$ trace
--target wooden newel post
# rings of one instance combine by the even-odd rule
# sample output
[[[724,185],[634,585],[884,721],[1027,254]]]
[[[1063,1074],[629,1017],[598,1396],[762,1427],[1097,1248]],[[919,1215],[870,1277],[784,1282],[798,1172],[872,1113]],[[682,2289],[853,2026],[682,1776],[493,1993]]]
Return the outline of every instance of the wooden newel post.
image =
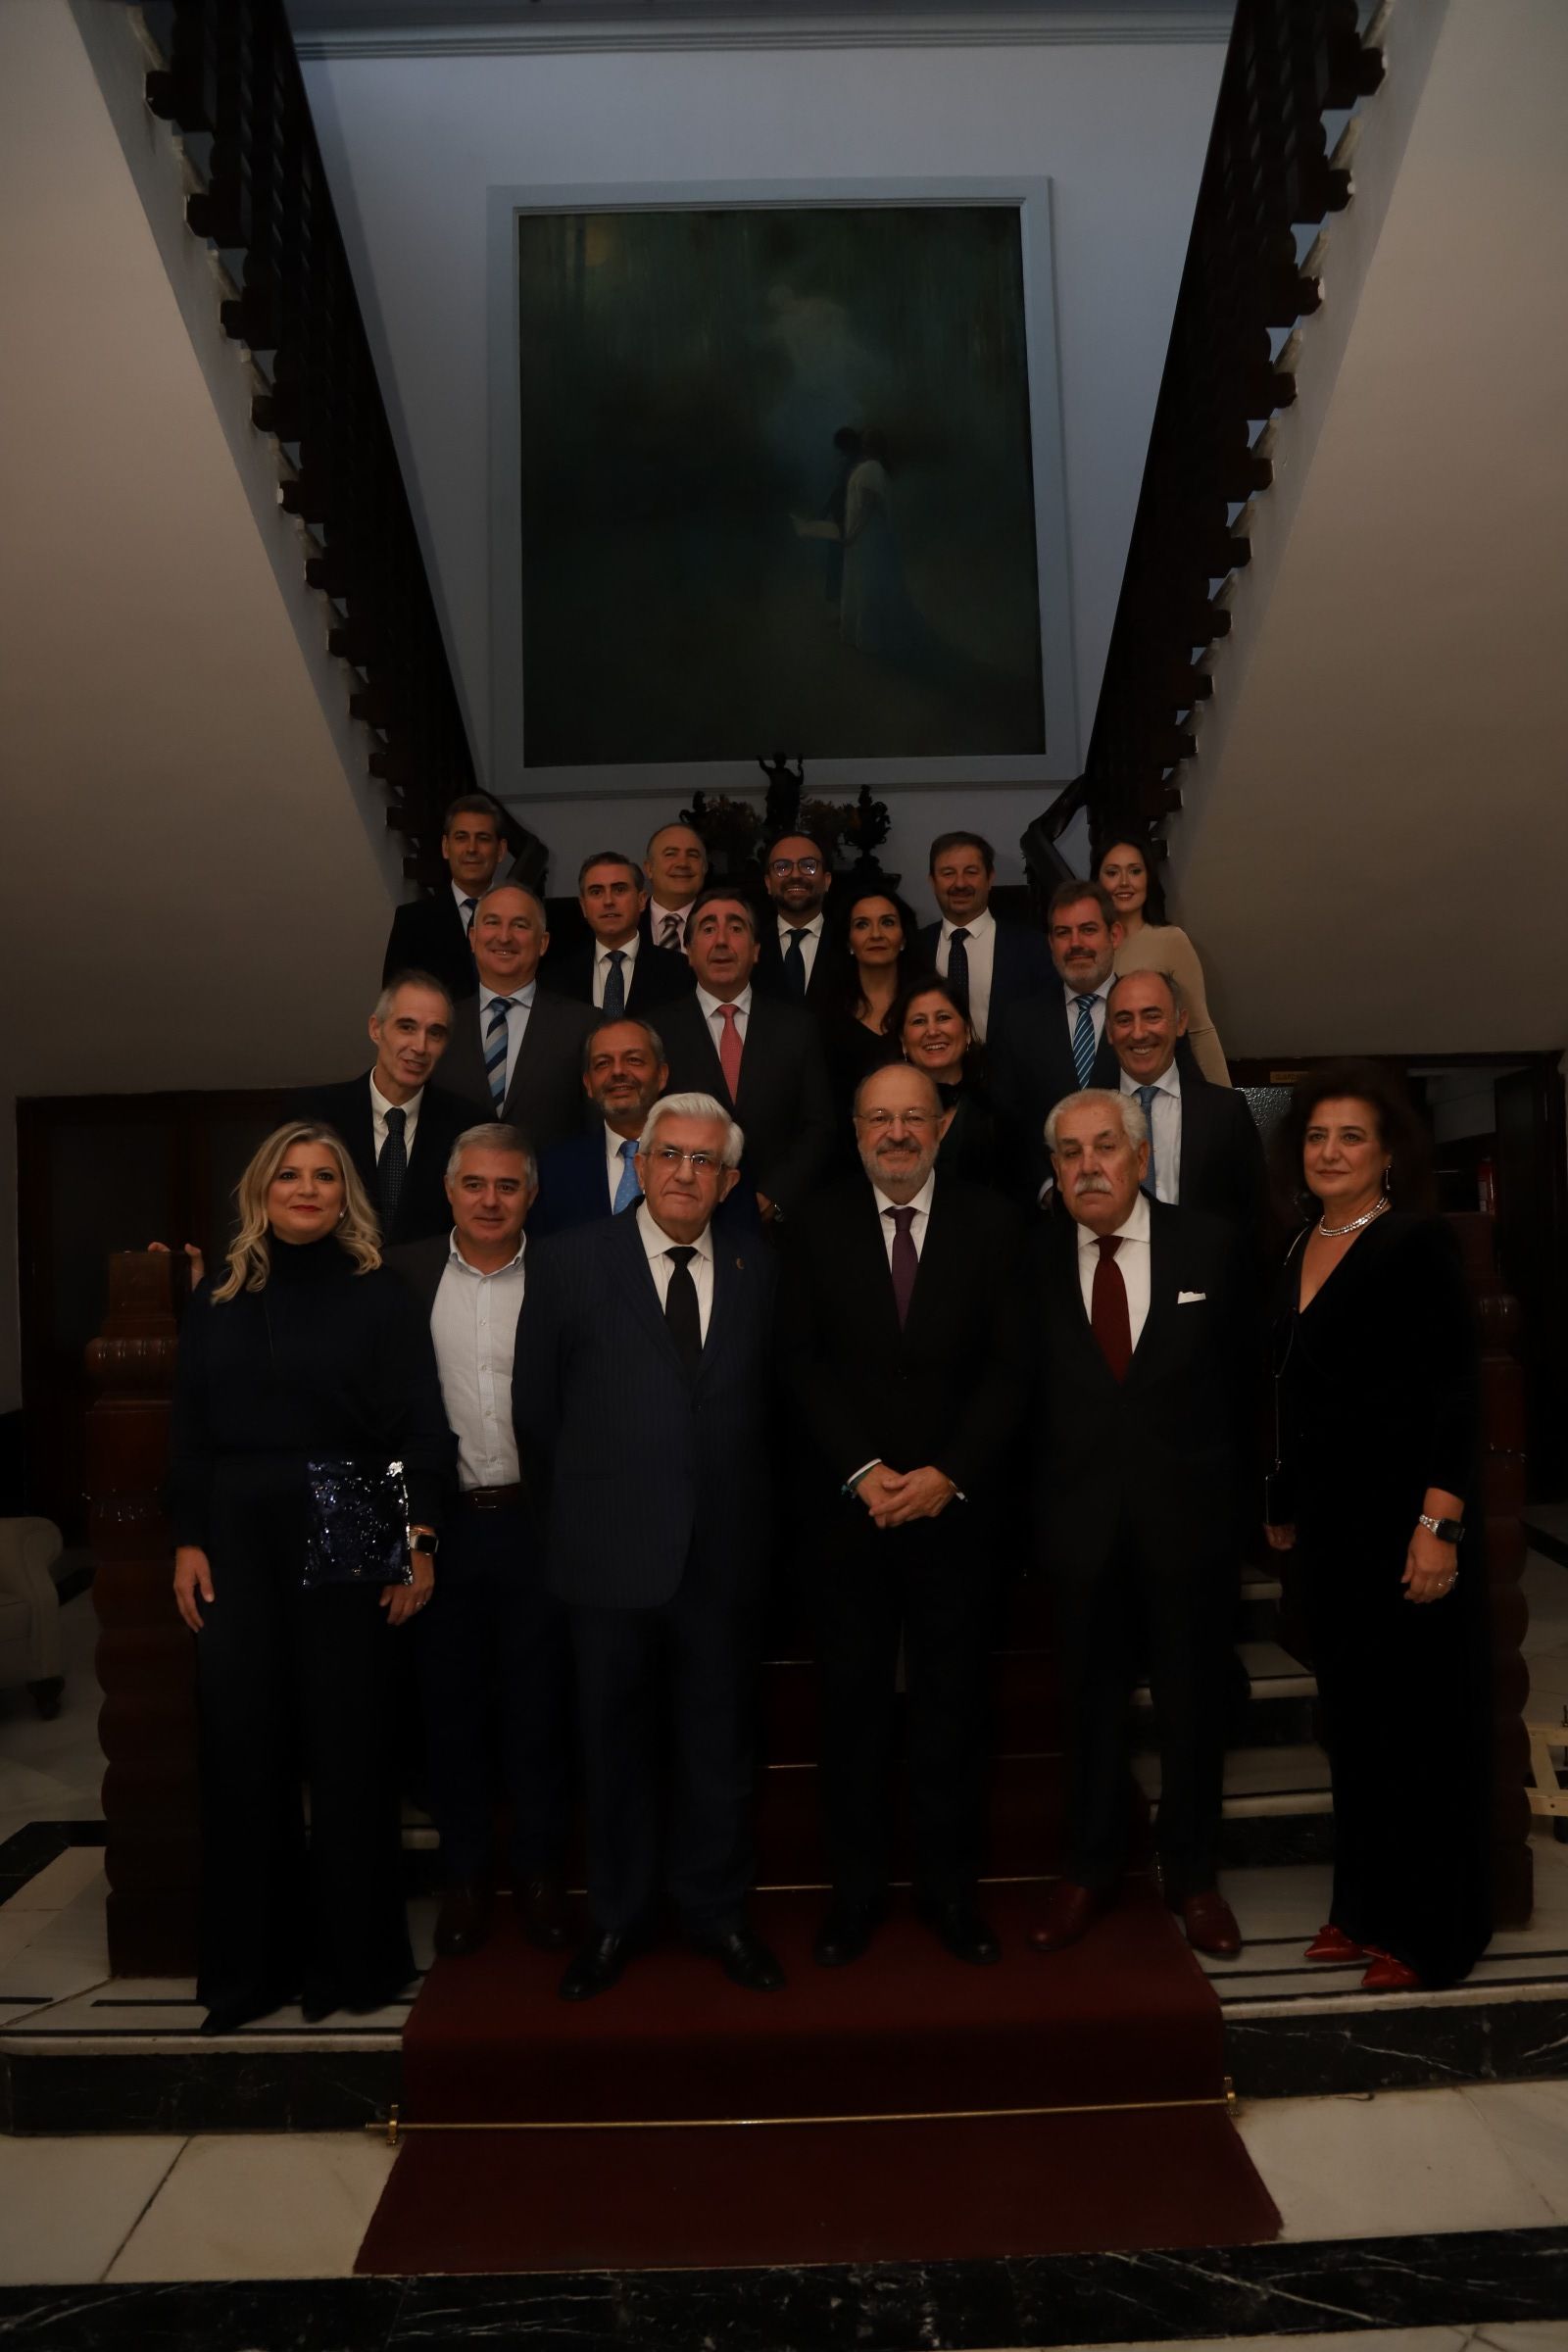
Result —
[[[1494,1899],[1497,1927],[1526,1925],[1533,1909],[1533,1853],[1530,1843],[1529,1750],[1524,1719],[1528,1695],[1528,1673],[1521,1651],[1529,1611],[1519,1584],[1527,1551],[1521,1520],[1525,1499],[1525,1404],[1519,1348],[1521,1313],[1518,1301],[1504,1288],[1495,1264],[1494,1220],[1483,1212],[1464,1212],[1448,1217],[1459,1238],[1479,1321],[1481,1338],[1483,1474],[1490,1615],[1493,1743],[1492,1851]]]
[[[102,1330],[85,1350],[87,1377],[96,1395],[87,1414],[87,1480],[94,1600],[101,1628],[96,1664],[104,1698],[99,1729],[107,1765],[103,1792],[107,1829],[108,1936],[111,1971],[120,1976],[190,1975],[195,1965],[195,1914],[199,1852],[193,1639],[176,1616],[172,1593],[172,1544],[161,1497],[168,1467],[170,1404],[176,1351],[172,1262],[167,1254],[123,1252],[109,1258],[109,1305]]]

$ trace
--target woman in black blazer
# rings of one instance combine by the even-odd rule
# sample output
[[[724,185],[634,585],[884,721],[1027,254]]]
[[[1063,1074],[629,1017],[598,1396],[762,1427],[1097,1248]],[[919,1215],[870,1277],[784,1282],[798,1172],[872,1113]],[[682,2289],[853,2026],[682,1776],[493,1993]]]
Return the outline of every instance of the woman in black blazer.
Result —
[[[964,1007],[945,977],[928,972],[906,987],[888,1017],[888,1031],[898,1039],[905,1060],[927,1073],[936,1084],[944,1106],[955,1114],[941,1146],[941,1163],[946,1173],[987,1185],[995,1180],[997,1159],[995,1120],[983,1074],[983,1049],[978,1045]]]
[[[210,2010],[203,2031],[226,2034],[301,1995],[307,2018],[382,2007],[414,1975],[402,1886],[399,1790],[392,1759],[388,1632],[422,1609],[434,1584],[429,1554],[412,1545],[432,1536],[452,1450],[426,1320],[403,1283],[381,1265],[375,1218],[344,1146],[330,1127],[293,1122],[261,1145],[236,1188],[240,1226],[222,1279],[195,1290],[181,1328],[174,1395],[170,1500],[175,1546],[174,1600],[196,1643],[202,1838],[197,1994]],[[330,1583],[304,1589],[309,1462],[350,1459],[405,1466],[414,1582],[388,1585]],[[308,1844],[299,1804],[302,1778],[312,1789]]]
[[[1421,1134],[1409,1105],[1376,1064],[1348,1061],[1303,1078],[1278,1139],[1281,1177],[1311,1198],[1312,1220],[1288,1252],[1275,1304],[1277,1468],[1267,1506],[1269,1544],[1298,1572],[1332,1764],[1336,1850],[1331,1917],[1306,1953],[1309,1960],[1367,1963],[1363,1984],[1378,1990],[1450,1984],[1466,1976],[1490,1939],[1487,1613],[1480,1476],[1478,1342],[1453,1231],[1431,1212]]]
[[[843,985],[838,997],[821,1006],[821,1031],[834,1100],[835,1131],[844,1166],[858,1168],[852,1118],[854,1099],[860,1080],[872,1070],[900,1057],[898,1035],[889,1028],[889,1017],[901,992],[919,965],[916,920],[911,909],[890,889],[878,887],[856,891],[843,910],[838,935],[843,952]]]

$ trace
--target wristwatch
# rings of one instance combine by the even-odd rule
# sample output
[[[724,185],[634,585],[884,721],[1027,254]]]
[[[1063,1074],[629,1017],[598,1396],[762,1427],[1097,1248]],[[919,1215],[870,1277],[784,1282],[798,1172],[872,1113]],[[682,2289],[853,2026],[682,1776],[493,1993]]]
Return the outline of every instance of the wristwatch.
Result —
[[[1443,1543],[1456,1545],[1463,1540],[1464,1526],[1462,1520],[1433,1517],[1424,1513],[1418,1516],[1418,1524],[1430,1531]]]
[[[410,1552],[434,1557],[438,1551],[440,1539],[432,1530],[412,1526],[406,1529]]]

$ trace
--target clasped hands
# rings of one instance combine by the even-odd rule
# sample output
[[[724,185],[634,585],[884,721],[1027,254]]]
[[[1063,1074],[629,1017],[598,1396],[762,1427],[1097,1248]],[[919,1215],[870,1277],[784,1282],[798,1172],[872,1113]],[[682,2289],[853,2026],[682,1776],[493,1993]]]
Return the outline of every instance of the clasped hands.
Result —
[[[880,1528],[900,1526],[924,1517],[938,1517],[956,1492],[954,1482],[932,1464],[900,1474],[883,1462],[868,1469],[856,1488],[856,1494],[868,1510],[874,1524]]]

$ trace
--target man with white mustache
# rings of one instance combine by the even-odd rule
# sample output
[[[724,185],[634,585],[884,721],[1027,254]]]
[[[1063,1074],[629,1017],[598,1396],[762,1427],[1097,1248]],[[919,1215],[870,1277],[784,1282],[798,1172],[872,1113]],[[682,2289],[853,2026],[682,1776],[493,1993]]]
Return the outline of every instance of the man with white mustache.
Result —
[[[1117,1898],[1130,1826],[1124,1722],[1142,1634],[1157,1726],[1162,1788],[1154,1838],[1164,1895],[1196,1948],[1228,1958],[1241,1950],[1240,1930],[1216,1884],[1229,1642],[1240,1573],[1242,1435],[1250,1367],[1241,1241],[1224,1220],[1152,1200],[1140,1189],[1149,1165],[1148,1125],[1136,1097],[1090,1089],[1069,1095],[1054,1107],[1044,1129],[1065,1216],[1051,1218],[1036,1238],[1035,1296],[1040,1341],[1039,1426],[1029,1432],[1044,1570],[1052,1588],[1066,1705],[1067,1856],[1030,1941],[1047,1952],[1073,1944]]]

